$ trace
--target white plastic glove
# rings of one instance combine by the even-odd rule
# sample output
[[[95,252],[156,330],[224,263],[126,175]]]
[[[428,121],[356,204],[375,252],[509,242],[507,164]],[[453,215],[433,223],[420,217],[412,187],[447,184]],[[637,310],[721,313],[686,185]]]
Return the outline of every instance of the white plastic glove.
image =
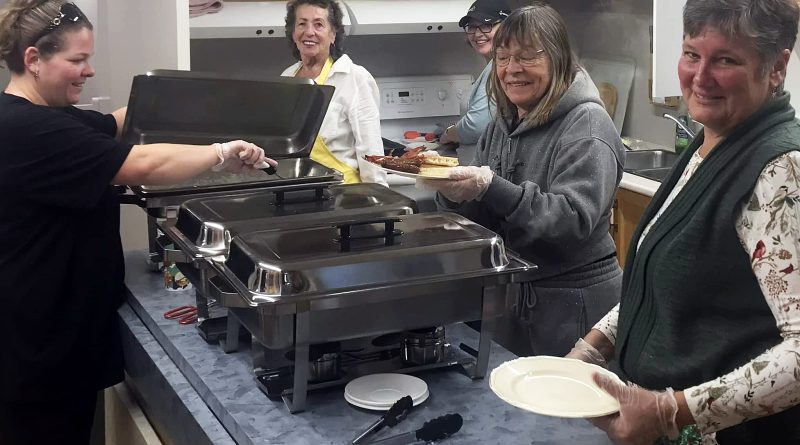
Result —
[[[431,188],[438,191],[449,200],[457,203],[479,199],[483,196],[491,183],[494,173],[488,166],[479,167],[471,166],[454,167],[451,171],[447,180],[418,180],[418,183],[426,188]]]
[[[611,415],[590,419],[593,424],[606,432],[608,436],[615,444],[624,445],[651,445],[659,438],[663,436],[673,440],[679,438],[679,429],[676,422],[676,417],[678,410],[678,405],[672,389],[668,388],[664,391],[656,391],[646,390],[634,385],[624,386],[608,377],[594,372],[593,379],[597,385],[619,401],[621,411]]]
[[[277,162],[271,159],[265,157],[264,150],[254,144],[240,140],[223,143],[217,143],[213,144],[220,162],[213,167],[211,171],[223,171],[236,173],[255,168],[264,168],[268,165],[276,166]]]
[[[605,358],[600,351],[582,338],[580,338],[575,344],[571,351],[568,352],[565,357],[579,360],[590,364],[594,364],[607,369],[608,364]]]

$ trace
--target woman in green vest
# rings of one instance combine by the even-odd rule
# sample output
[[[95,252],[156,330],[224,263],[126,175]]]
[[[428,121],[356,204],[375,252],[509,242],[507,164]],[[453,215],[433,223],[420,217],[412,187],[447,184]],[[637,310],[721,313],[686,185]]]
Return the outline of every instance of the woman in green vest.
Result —
[[[300,77],[314,80],[319,84],[334,85],[335,90],[310,156],[314,160],[343,174],[346,183],[374,182],[387,185],[385,172],[371,165],[364,159],[364,155],[384,155],[379,116],[379,94],[377,83],[366,69],[354,63],[344,52],[344,29],[341,8],[335,0],[293,0],[288,2],[285,31],[295,58],[299,61],[283,71],[282,76]]]
[[[596,375],[596,383],[621,402],[618,414],[592,420],[618,444],[686,443],[721,444],[800,444],[800,301],[800,124],[782,87],[797,34],[800,8],[795,0],[688,0],[684,10],[684,41],[677,75],[690,114],[705,127],[682,155],[649,204],[634,235],[625,269],[622,300],[567,356],[603,365],[615,357],[621,377],[637,385],[624,387]]]

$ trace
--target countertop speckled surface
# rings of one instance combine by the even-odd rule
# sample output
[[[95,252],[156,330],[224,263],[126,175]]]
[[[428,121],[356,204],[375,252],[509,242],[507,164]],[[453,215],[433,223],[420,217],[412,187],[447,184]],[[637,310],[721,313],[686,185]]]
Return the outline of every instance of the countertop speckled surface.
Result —
[[[191,399],[186,403],[204,403],[216,417],[238,445],[265,444],[345,444],[379,417],[376,413],[351,406],[343,399],[343,387],[308,393],[307,411],[291,415],[281,401],[270,400],[256,387],[249,350],[227,354],[217,345],[209,345],[197,333],[193,325],[186,326],[163,318],[163,313],[171,308],[194,303],[193,291],[165,291],[160,274],[148,272],[145,263],[145,251],[126,252],[126,283],[130,293],[128,303],[203,401]],[[604,433],[582,419],[563,419],[536,415],[513,407],[500,400],[489,388],[487,379],[471,380],[455,369],[449,368],[416,374],[428,384],[431,395],[427,401],[414,409],[407,419],[391,430],[381,431],[379,437],[410,431],[420,427],[424,421],[455,411],[464,417],[464,425],[460,432],[442,443],[461,444],[534,444],[610,445]],[[477,345],[477,334],[462,324],[448,327],[448,341],[456,344],[460,341],[473,345]],[[515,358],[511,353],[494,344],[489,365],[490,370],[507,360]]]

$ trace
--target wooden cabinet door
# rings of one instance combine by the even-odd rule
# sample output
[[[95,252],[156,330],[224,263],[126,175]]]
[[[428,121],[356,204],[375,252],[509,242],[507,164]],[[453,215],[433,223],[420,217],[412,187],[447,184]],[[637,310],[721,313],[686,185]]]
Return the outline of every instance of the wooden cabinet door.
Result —
[[[617,248],[619,264],[624,268],[627,253],[631,242],[631,239],[644,211],[651,199],[651,197],[620,188],[617,193],[616,203],[613,215],[613,235]]]

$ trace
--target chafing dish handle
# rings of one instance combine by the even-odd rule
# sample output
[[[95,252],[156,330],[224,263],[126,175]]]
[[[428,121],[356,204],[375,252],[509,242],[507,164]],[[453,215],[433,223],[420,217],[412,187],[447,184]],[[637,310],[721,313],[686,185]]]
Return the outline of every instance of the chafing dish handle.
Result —
[[[290,203],[313,202],[317,202],[326,200],[324,192],[330,185],[325,184],[323,185],[316,185],[297,190],[277,190],[272,193],[275,195],[275,206],[281,206],[288,202]],[[288,201],[284,198],[286,193],[300,193],[307,192],[312,190],[314,193],[314,198],[307,200],[298,200]]]
[[[124,186],[113,186],[119,194],[118,196],[120,204],[131,204],[136,205],[143,208],[147,206],[144,199],[132,193],[128,187]]]
[[[523,270],[516,272],[511,275],[511,283],[520,283],[535,280],[538,269],[538,266],[524,259],[514,251],[507,249],[506,253],[511,263],[515,262],[521,264],[524,268]]]
[[[395,223],[402,221],[402,218],[394,216],[392,217],[383,217],[336,225],[338,226],[340,236],[338,240],[340,243],[343,251],[350,251],[350,242],[354,240],[359,240],[381,238],[385,238],[385,245],[394,245],[395,237],[402,235],[402,231],[394,229]],[[380,224],[384,224],[384,231],[379,234],[359,236],[352,236],[351,232],[351,228],[355,226],[371,224]]]

